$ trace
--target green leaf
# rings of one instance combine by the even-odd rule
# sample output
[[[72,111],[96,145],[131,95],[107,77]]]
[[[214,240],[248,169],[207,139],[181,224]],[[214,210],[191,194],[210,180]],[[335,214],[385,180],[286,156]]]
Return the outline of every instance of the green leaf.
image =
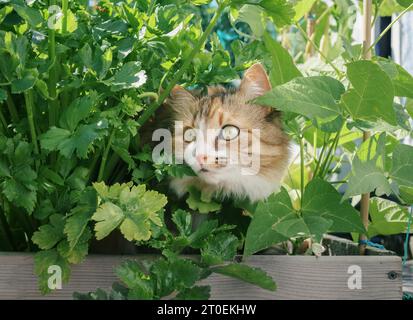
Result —
[[[296,23],[297,22],[306,14],[310,11],[316,1],[317,0],[299,0],[294,6],[295,15],[293,19]]]
[[[154,293],[154,285],[152,279],[142,271],[140,267],[137,262],[133,261],[127,260],[117,267],[115,271],[120,280],[130,289],[128,296],[129,299],[140,299],[144,300],[153,299]]]
[[[64,223],[63,216],[59,214],[54,214],[49,217],[50,223],[46,225],[41,226],[38,231],[34,232],[32,237],[32,241],[39,246],[40,249],[46,250],[50,249],[56,245],[63,237],[63,233]]]
[[[145,72],[141,68],[141,63],[131,61],[124,64],[121,68],[114,76],[109,79],[104,81],[106,85],[110,86],[112,91],[117,91],[125,89],[135,89],[140,87],[146,83],[146,76]]]
[[[285,0],[263,0],[258,3],[258,5],[265,9],[265,13],[271,17],[275,25],[280,28],[291,23],[291,21],[295,14],[292,4]]]
[[[283,187],[279,193],[271,195],[267,200],[259,202],[257,206],[247,232],[245,242],[244,255],[250,255],[277,243],[288,240],[288,238],[268,226],[276,225],[282,221],[291,219],[296,217],[297,213],[293,208],[287,191]]]
[[[413,2],[413,0],[396,0],[397,2],[397,3],[406,8],[410,6]]]
[[[385,194],[388,195],[391,193],[391,189],[383,170],[378,167],[377,166],[374,160],[363,162],[357,157],[354,157],[352,165],[352,170],[351,175],[348,182],[348,187],[343,197],[343,199],[353,196],[374,191],[377,195],[381,195]]]
[[[274,291],[276,290],[276,285],[273,279],[269,276],[262,270],[258,268],[254,268],[243,264],[233,263],[235,264],[229,264],[225,266],[221,267],[216,267],[212,269],[213,272],[236,278],[255,285],[267,290]]]
[[[100,139],[106,132],[104,129],[106,129],[108,125],[106,120],[101,120],[97,122],[85,125],[81,125],[72,133],[68,130],[56,127],[52,127],[46,132],[39,137],[42,148],[49,151],[53,151],[58,150],[61,154],[67,158],[70,158],[75,151],[78,158],[86,158],[91,146],[95,141]]]
[[[255,100],[255,102],[261,105],[269,106],[282,111],[287,111],[297,113],[305,116],[310,119],[321,118],[328,118],[337,117],[341,112],[337,102],[344,91],[344,86],[338,81],[330,77],[324,76],[312,76],[314,77],[296,78],[284,84],[277,86],[267,93]]]
[[[30,7],[26,5],[12,4],[13,7],[20,17],[27,21],[32,27],[36,27],[40,25],[43,21],[42,15],[41,15],[40,11],[34,8]]]
[[[98,95],[93,92],[91,94],[81,97],[76,98],[67,108],[66,107],[60,117],[59,122],[60,127],[68,130],[74,132],[78,125],[80,121],[86,119],[90,114],[92,110],[96,105],[98,101]]]
[[[251,29],[252,33],[257,37],[261,37],[264,33],[265,29],[265,24],[263,18],[263,10],[261,7],[254,5],[246,4],[237,11],[238,15],[235,20],[237,24],[237,22],[243,22],[248,24]]]
[[[195,286],[191,288],[186,288],[180,291],[177,295],[175,299],[178,300],[208,300],[210,297],[210,286]]]
[[[285,83],[297,77],[301,77],[302,75],[295,65],[291,57],[286,49],[285,49],[266,32],[265,32],[263,37],[264,43],[266,48],[270,54],[271,58],[271,64],[272,64],[269,77],[272,85],[274,87]]]
[[[124,219],[124,215],[122,209],[110,202],[105,202],[107,203],[102,204],[93,215],[92,219],[97,222],[95,226],[96,238],[97,240],[101,240],[107,236],[116,228],[117,228]]]
[[[392,180],[398,183],[399,187],[402,186],[409,187],[413,187],[413,147],[408,145],[400,144],[396,146],[393,153],[392,166],[389,174]]]
[[[7,99],[7,91],[3,89],[0,88],[0,102],[6,101]]]
[[[406,233],[407,224],[409,216],[408,208],[402,207],[396,203],[389,200],[374,197],[370,201],[370,212],[371,222],[368,227],[368,236],[373,237],[377,235],[390,235],[402,233]]]
[[[60,255],[64,258],[70,263],[76,264],[80,263],[84,260],[88,253],[89,245],[89,241],[92,237],[92,233],[89,228],[86,228],[79,239],[74,246],[71,246],[66,238],[58,244],[57,249]]]
[[[379,65],[386,73],[390,78],[393,84],[394,90],[394,95],[396,96],[413,98],[413,78],[404,68],[392,61],[387,59],[381,59],[377,61]]]
[[[77,244],[87,229],[87,225],[96,209],[96,193],[92,190],[88,190],[83,196],[81,201],[76,207],[72,209],[70,213],[71,215],[67,218],[66,223],[64,228],[64,232],[67,236],[70,248],[74,248]]]
[[[34,257],[34,271],[38,278],[39,288],[42,294],[50,293],[51,290],[48,285],[48,281],[52,274],[48,272],[50,267],[53,267],[57,266],[61,268],[62,274],[62,282],[67,283],[69,279],[70,275],[70,267],[67,261],[58,253],[56,249],[41,251],[37,252]]]
[[[153,275],[155,282],[155,292],[158,297],[163,297],[170,294],[174,291],[192,287],[200,278],[201,274],[201,269],[191,261],[187,259],[178,258],[172,261],[168,261],[164,259],[159,259],[151,266],[151,274]]]
[[[28,69],[30,70],[25,70],[22,78],[16,79],[12,81],[11,86],[11,92],[15,94],[20,93],[21,93],[30,89],[33,88],[38,79],[37,80],[38,73],[36,69]]]
[[[307,220],[307,224],[309,224],[308,218],[317,216],[333,221],[333,225],[327,229],[332,232],[359,232],[361,233],[365,231],[358,211],[353,208],[348,202],[341,202],[341,196],[331,184],[319,178],[315,178],[309,182],[305,189],[302,206],[303,216]]]
[[[129,184],[118,184],[108,187],[102,183],[94,183],[94,187],[104,202],[92,217],[93,220],[100,221],[95,225],[96,236],[98,240],[105,237],[118,226],[120,226],[120,230],[127,240],[132,241],[132,240],[143,241],[149,240],[152,234],[152,224],[158,226],[162,226],[162,221],[158,213],[166,204],[167,200],[165,196],[155,191],[146,191],[145,185],[133,186],[130,189]]]
[[[177,227],[180,234],[184,236],[188,236],[191,234],[192,230],[192,221],[191,214],[186,211],[179,209],[174,212],[172,216],[172,220],[175,224]]]
[[[366,60],[349,63],[347,66],[347,75],[353,87],[347,91],[342,97],[342,104],[354,119],[369,120],[374,121],[382,119],[392,125],[396,125],[396,116],[393,107],[394,90],[392,82],[388,75],[375,63]]]
[[[233,260],[236,254],[239,243],[239,239],[232,234],[228,232],[223,232],[209,238],[205,245],[201,250],[201,254],[202,262],[208,265],[214,265],[223,263],[224,261],[228,261]]]
[[[217,211],[221,209],[221,204],[217,202],[211,200],[209,201],[204,201],[202,198],[202,193],[194,187],[190,187],[188,191],[189,191],[189,196],[186,201],[190,209],[198,211],[200,213],[204,214]]]

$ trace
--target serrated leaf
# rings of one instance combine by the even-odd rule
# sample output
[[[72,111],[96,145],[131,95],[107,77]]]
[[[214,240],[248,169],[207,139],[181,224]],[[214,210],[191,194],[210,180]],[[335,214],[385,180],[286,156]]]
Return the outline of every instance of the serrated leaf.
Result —
[[[190,209],[198,211],[200,213],[204,214],[212,212],[215,212],[221,209],[222,205],[220,203],[210,200],[212,201],[203,201],[202,197],[202,193],[194,187],[190,187],[188,191],[189,191],[189,196],[186,201]]]
[[[122,209],[110,202],[105,202],[107,203],[102,204],[93,215],[92,219],[97,222],[95,226],[96,239],[100,240],[104,238],[110,234],[114,229],[118,227],[123,220],[124,216]]]
[[[154,294],[154,285],[152,279],[142,271],[137,262],[133,261],[125,261],[119,266],[115,270],[116,274],[119,278],[130,290],[128,294],[128,299],[144,299],[142,300],[152,299]]]
[[[59,214],[54,214],[49,217],[50,223],[46,225],[41,226],[38,231],[34,232],[32,237],[32,241],[39,246],[40,249],[46,250],[50,249],[56,245],[63,237],[63,233],[64,223],[63,216]]]
[[[64,228],[64,232],[67,236],[70,248],[74,248],[77,244],[81,238],[87,227],[88,223],[96,209],[96,200],[92,197],[96,198],[95,193],[89,191],[91,199],[90,204],[81,203],[71,210],[71,215],[67,218],[66,223]],[[92,202],[94,199],[94,203]]]
[[[217,267],[213,268],[213,272],[228,276],[239,279],[252,284],[260,287],[267,290],[274,291],[276,290],[276,285],[273,279],[269,276],[262,270],[258,268],[251,267],[247,265],[243,264],[233,263],[235,264],[229,264],[225,266],[221,267]]]
[[[38,276],[38,280],[39,288],[42,294],[49,293],[51,290],[48,285],[49,277],[53,274],[49,274],[49,268],[53,266],[60,266],[62,273],[62,282],[67,283],[69,279],[70,275],[70,267],[68,263],[64,258],[60,256],[56,249],[50,249],[52,250],[41,251],[37,252],[34,257],[34,273]]]
[[[396,116],[393,108],[394,88],[391,80],[387,74],[375,63],[367,60],[363,60],[350,63],[347,66],[347,75],[353,87],[343,95],[341,100],[343,105],[350,114],[355,120],[360,119],[374,121],[382,119],[392,125],[396,125]]]
[[[195,286],[191,288],[186,288],[180,291],[177,295],[175,299],[176,300],[208,300],[210,296],[210,290],[211,290],[210,286]]]
[[[188,236],[191,234],[192,228],[192,221],[191,214],[186,211],[179,209],[174,212],[172,216],[172,220],[175,224],[177,227],[180,234],[184,236]]]
[[[91,111],[96,105],[98,101],[98,97],[96,93],[93,92],[88,95],[76,98],[67,108],[65,108],[59,119],[59,126],[72,132],[74,132],[78,125],[81,120],[83,120],[89,116]]]
[[[201,254],[202,262],[208,265],[214,265],[223,263],[225,261],[229,261],[233,260],[237,252],[239,241],[237,237],[232,234],[228,232],[223,232],[209,238],[208,240],[201,250]]]

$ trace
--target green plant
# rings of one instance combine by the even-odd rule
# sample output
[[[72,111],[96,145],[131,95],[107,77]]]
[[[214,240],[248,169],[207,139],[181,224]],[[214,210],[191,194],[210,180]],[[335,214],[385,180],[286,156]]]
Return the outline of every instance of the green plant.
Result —
[[[250,255],[282,241],[311,238],[318,244],[326,232],[347,232],[372,235],[405,231],[407,216],[404,206],[413,202],[413,147],[400,143],[400,139],[411,135],[413,79],[409,73],[391,60],[375,57],[370,60],[361,59],[363,47],[351,41],[351,19],[359,8],[351,6],[351,1],[342,0],[329,7],[322,1],[295,1],[267,0],[255,1],[219,0],[217,9],[205,6],[210,1],[120,1],[115,5],[105,0],[95,8],[89,8],[85,2],[49,1],[48,5],[38,2],[28,4],[22,0],[2,1],[0,11],[0,250],[35,251],[35,269],[42,293],[50,292],[47,283],[49,266],[55,264],[62,268],[64,282],[70,278],[70,264],[79,263],[87,256],[90,241],[104,238],[117,228],[127,240],[162,254],[158,259],[144,263],[128,262],[117,268],[117,274],[124,285],[116,285],[112,293],[97,292],[80,298],[207,298],[209,289],[197,286],[195,282],[215,272],[235,277],[271,290],[275,289],[275,283],[261,271],[233,262],[238,252]],[[221,201],[192,188],[185,204],[170,196],[164,183],[167,177],[193,174],[185,165],[153,164],[150,149],[141,143],[140,130],[162,104],[175,84],[198,86],[229,82],[258,59],[269,69],[273,90],[258,99],[260,103],[283,111],[284,128],[299,148],[281,191],[263,202],[253,204],[240,201]],[[372,198],[371,225],[365,226],[354,207],[360,194],[391,195],[395,201]],[[229,52],[223,48],[214,29],[224,13],[241,38],[231,42]],[[387,1],[374,1],[374,17],[384,10],[399,10]],[[191,230],[192,220],[190,212],[209,214],[196,230]],[[191,260],[181,256],[188,248],[200,253],[200,260]],[[63,17],[55,22],[56,12],[47,8],[60,3]],[[345,165],[352,167],[349,176],[337,178]],[[359,142],[367,130],[373,134],[363,142]],[[406,12],[413,4],[400,1]],[[337,190],[343,186],[346,190],[343,197]],[[274,33],[281,38],[281,44],[276,41]],[[241,217],[242,208],[249,212]]]

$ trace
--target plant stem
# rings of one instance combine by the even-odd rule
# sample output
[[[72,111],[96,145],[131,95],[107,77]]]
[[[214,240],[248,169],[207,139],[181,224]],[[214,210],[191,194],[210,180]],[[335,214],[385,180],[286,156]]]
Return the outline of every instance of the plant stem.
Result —
[[[33,111],[34,107],[33,102],[33,95],[32,88],[24,93],[25,102],[29,125],[32,142],[34,148],[34,152],[36,155],[39,154],[39,146],[38,146],[36,130],[34,122],[34,115]]]
[[[63,13],[62,24],[62,34],[63,34],[67,33],[67,29],[68,15],[68,0],[62,0],[62,9]]]
[[[106,164],[108,156],[111,146],[116,130],[117,129],[113,128],[110,135],[106,146],[103,154],[102,159],[99,170],[97,181],[99,182],[102,180]]]
[[[49,126],[54,126],[56,123],[59,106],[57,98],[57,92],[56,88],[57,86],[57,77],[58,79],[57,70],[56,48],[55,37],[55,30],[49,27],[48,34],[48,50],[49,60],[53,63],[49,71],[48,88],[50,99],[48,102],[49,114]],[[56,5],[56,0],[49,0],[49,5]]]
[[[145,92],[143,93],[138,95],[137,98],[143,98],[148,97],[152,98],[156,100],[158,100],[159,97],[157,93],[153,92]]]
[[[176,85],[192,62],[192,61],[195,56],[201,49],[204,45],[208,37],[217,23],[219,18],[229,2],[228,0],[224,0],[223,2],[219,3],[218,7],[214,15],[206,29],[201,36],[179,70],[175,75],[164,91],[160,95],[158,100],[147,108],[138,119],[137,122],[141,127],[154,113],[162,104],[173,88]]]
[[[295,24],[298,29],[302,34],[304,37],[323,58],[327,64],[328,64],[332,67],[339,77],[340,78],[344,77],[343,76],[343,73],[327,58],[314,42],[301,27],[298,22]]]
[[[375,46],[383,37],[391,28],[406,12],[413,8],[413,3],[412,3],[399,14],[388,26],[384,29],[373,43],[373,44],[370,45],[367,50],[368,51],[372,50]]]
[[[363,58],[367,60],[371,59],[371,49],[374,45],[371,46],[371,31],[372,9],[372,0],[363,0]],[[366,193],[361,196],[360,214],[362,222],[366,230],[368,229],[369,221],[369,208],[370,194]],[[360,255],[365,255],[366,246],[365,244],[359,243],[359,249]],[[367,240],[367,234],[359,234],[359,241],[363,241]],[[370,132],[366,131],[363,134],[363,141],[366,141],[370,136]]]
[[[300,189],[301,196],[300,194],[300,201],[301,205],[300,208],[302,208],[303,203],[304,185],[304,180],[305,182],[304,176],[305,172],[304,167],[304,139],[302,135],[301,134],[299,138],[300,142],[300,170],[301,176]]]
[[[10,90],[7,90],[7,104],[9,112],[13,122],[16,124],[19,122],[19,118],[17,110],[11,95]]]
[[[7,122],[0,108],[0,121],[2,125],[4,128],[4,130],[2,130],[3,133],[7,131]]]

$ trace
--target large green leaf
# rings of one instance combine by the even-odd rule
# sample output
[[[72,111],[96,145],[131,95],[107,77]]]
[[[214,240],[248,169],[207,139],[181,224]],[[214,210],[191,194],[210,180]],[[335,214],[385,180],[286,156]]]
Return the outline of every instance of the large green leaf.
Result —
[[[383,169],[379,168],[376,164],[376,160],[370,160],[363,162],[356,156],[353,160],[352,167],[352,171],[348,182],[348,186],[346,191],[343,197],[343,199],[353,196],[371,192],[374,191],[377,195],[381,195],[385,194],[389,195],[391,192],[391,188],[389,183],[384,173]]]
[[[295,13],[292,4],[285,0],[262,0],[257,4],[265,9],[265,13],[271,17],[276,26],[280,28],[291,23],[292,18],[293,18]],[[253,2],[255,1],[250,1]]]
[[[398,204],[392,201],[380,198],[373,197],[370,201],[370,211],[371,222],[368,227],[368,236],[372,237],[376,235],[390,235],[402,233],[405,233],[406,231],[409,214],[408,209],[402,207]]]
[[[336,117],[342,113],[337,102],[344,91],[344,86],[338,81],[333,78],[326,76],[312,76],[314,77],[296,78],[282,85],[276,87],[264,95],[255,100],[259,104],[269,106],[284,111],[293,112],[305,116],[310,119],[321,118],[329,118]]]
[[[285,49],[266,32],[263,37],[264,43],[266,48],[270,54],[271,60],[271,66],[270,75],[269,75],[272,86],[277,86],[285,83],[293,79],[302,75],[295,65],[292,58],[289,54],[287,50]]]
[[[364,232],[365,230],[361,221],[359,213],[347,202],[341,202],[341,196],[331,184],[319,178],[315,178],[306,186],[303,199],[302,210],[303,217],[308,218],[311,216],[319,216],[327,220],[331,220],[333,222],[332,226],[327,229],[332,232]]]
[[[287,237],[271,228],[270,226],[276,225],[286,220],[290,220],[298,215],[292,207],[291,201],[287,191],[283,187],[279,193],[271,195],[267,200],[259,202],[253,216],[252,220],[248,229],[245,241],[244,254],[246,255],[250,255],[261,250],[269,247],[274,244],[287,240]]]
[[[390,78],[392,81],[394,88],[394,96],[408,97],[413,98],[413,77],[402,67],[394,62],[390,60],[385,59],[381,59],[377,61],[377,62]]]
[[[393,181],[397,182],[399,186],[413,187],[413,147],[408,145],[400,144],[394,149],[392,163],[392,167],[390,172],[390,176]]]
[[[342,97],[342,104],[355,120],[359,119],[375,121],[381,119],[393,125],[396,125],[396,116],[393,108],[394,88],[391,80],[387,74],[375,63],[371,61],[364,60],[351,63],[347,65],[347,75],[353,87],[347,91]]]

